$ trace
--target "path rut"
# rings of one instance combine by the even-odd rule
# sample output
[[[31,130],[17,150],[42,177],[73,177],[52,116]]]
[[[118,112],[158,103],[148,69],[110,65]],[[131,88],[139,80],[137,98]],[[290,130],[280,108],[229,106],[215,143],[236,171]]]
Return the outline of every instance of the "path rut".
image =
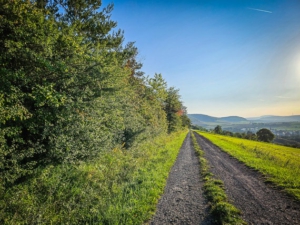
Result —
[[[189,132],[181,148],[176,161],[170,172],[164,192],[158,203],[156,214],[149,223],[153,225],[155,224],[159,225],[164,224],[186,224],[184,225],[193,224],[201,224],[205,225],[212,224],[209,214],[209,207],[203,195],[202,187],[203,183],[200,177],[199,166],[199,162],[191,143],[191,137]]]
[[[208,140],[196,133],[195,134],[197,141],[205,153],[205,157],[208,161],[212,172],[217,178],[223,180],[227,195],[234,205],[242,211],[243,219],[249,223],[247,224],[268,224],[272,225],[274,224],[287,225],[300,224],[300,203],[294,200],[290,197],[276,189],[264,183],[262,175],[259,172],[252,170],[237,160],[233,158],[228,154],[222,151]]]

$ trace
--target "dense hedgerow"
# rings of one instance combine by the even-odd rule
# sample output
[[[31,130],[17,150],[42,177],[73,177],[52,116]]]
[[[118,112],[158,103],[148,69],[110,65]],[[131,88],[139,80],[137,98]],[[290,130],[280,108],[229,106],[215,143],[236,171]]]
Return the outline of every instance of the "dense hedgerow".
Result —
[[[188,124],[186,113],[179,98],[178,90],[169,87],[159,73],[152,78],[145,77],[141,70],[142,64],[135,60],[139,50],[131,43],[123,44],[123,32],[115,29],[117,23],[111,20],[112,4],[101,10],[101,1],[96,0],[88,1],[71,0],[53,1],[39,1],[3,0],[0,4],[0,160],[0,172],[1,182],[0,189],[4,190],[27,179],[36,169],[47,165],[76,164],[93,159],[104,151],[120,146],[129,148],[139,141],[165,133],[175,131]]]
[[[107,224],[111,221],[124,221],[130,207],[116,210],[115,206],[121,207],[129,191],[134,196],[132,187],[138,189],[141,181],[134,179],[152,164],[138,164],[145,156],[154,157],[161,152],[148,145],[155,155],[151,155],[146,148],[137,149],[140,144],[157,137],[180,130],[189,125],[185,109],[180,100],[179,90],[167,87],[167,83],[159,73],[150,78],[141,71],[142,64],[136,60],[138,50],[133,43],[124,43],[123,31],[115,29],[118,24],[110,19],[113,6],[101,7],[101,1],[62,0],[58,1],[39,0],[33,1],[11,0],[1,0],[0,5],[0,200],[0,223],[17,224],[33,224],[44,223],[71,224],[92,223],[97,220]],[[107,216],[114,210],[120,211],[118,218]],[[135,204],[138,200],[131,200],[127,204]]]

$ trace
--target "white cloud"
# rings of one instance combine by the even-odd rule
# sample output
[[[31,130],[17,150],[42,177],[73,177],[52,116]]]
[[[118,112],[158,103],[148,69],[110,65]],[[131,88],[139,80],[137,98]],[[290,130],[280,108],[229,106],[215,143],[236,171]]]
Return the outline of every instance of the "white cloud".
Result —
[[[261,9],[251,8],[248,7],[247,9],[258,11],[262,12],[271,13],[273,12],[270,11]]]

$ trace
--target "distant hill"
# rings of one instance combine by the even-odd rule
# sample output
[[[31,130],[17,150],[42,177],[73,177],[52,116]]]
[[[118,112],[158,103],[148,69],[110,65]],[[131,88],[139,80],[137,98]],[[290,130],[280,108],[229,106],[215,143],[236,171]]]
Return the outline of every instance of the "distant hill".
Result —
[[[231,123],[250,122],[268,123],[277,122],[300,122],[300,115],[284,116],[267,115],[258,117],[245,118],[237,116],[219,117],[213,117],[208,115],[202,114],[188,114],[188,117],[192,120],[198,121],[204,123],[219,123],[217,122]]]
[[[284,116],[275,116],[267,115],[269,116],[264,116],[252,118],[247,118],[248,121],[255,122],[264,123],[281,122],[300,122],[300,115]]]
[[[222,121],[232,123],[247,122],[248,120],[242,117],[236,116],[230,116],[226,117],[222,117],[218,119],[218,121]]]
[[[218,118],[216,117],[214,117],[202,114],[188,114],[188,116],[191,120],[195,119],[193,120],[197,120],[201,122],[207,122],[212,123],[216,122]]]
[[[250,129],[257,131],[258,129],[265,128],[281,130],[300,130],[300,115],[286,116],[265,115],[260,117],[245,118],[237,116],[219,117],[213,117],[208,115],[202,114],[188,114],[188,118],[189,117],[193,125],[197,125],[207,129],[214,129],[217,125],[221,126],[223,130],[227,130],[233,132],[245,132],[245,130]]]
[[[200,114],[188,114],[188,116],[193,124],[201,126],[207,128],[212,128],[218,125],[226,126],[227,125],[235,124],[250,123],[245,118],[237,116],[219,117],[213,117],[208,115]]]
[[[190,119],[194,119],[202,122],[209,123],[226,122],[230,123],[232,122],[236,123],[237,122],[245,122],[248,120],[242,117],[237,116],[219,117],[214,117],[203,114],[188,114],[188,116]]]

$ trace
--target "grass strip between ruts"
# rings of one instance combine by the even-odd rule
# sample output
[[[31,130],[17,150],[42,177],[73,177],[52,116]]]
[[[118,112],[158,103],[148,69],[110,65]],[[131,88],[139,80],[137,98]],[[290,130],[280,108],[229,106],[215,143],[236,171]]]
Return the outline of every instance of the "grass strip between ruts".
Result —
[[[228,201],[228,199],[224,190],[224,186],[222,181],[217,179],[213,178],[213,174],[209,171],[209,167],[207,162],[204,157],[204,153],[201,149],[197,142],[196,138],[193,132],[191,132],[192,142],[197,155],[198,155],[200,164],[200,172],[202,176],[205,183],[204,186],[204,192],[207,199],[211,205],[211,212],[215,221],[219,224],[236,224],[234,225],[243,224],[248,224],[242,220],[240,211]]]

